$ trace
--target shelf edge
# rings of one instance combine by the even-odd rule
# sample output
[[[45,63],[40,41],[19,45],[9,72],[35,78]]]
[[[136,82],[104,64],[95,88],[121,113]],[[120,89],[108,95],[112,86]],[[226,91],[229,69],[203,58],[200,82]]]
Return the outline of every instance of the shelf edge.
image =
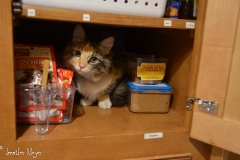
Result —
[[[52,8],[48,8],[35,6],[31,6],[23,5],[23,11],[21,15],[17,16],[19,18],[36,19],[47,20],[60,21],[73,22],[90,23],[95,24],[112,25],[121,26],[134,27],[155,28],[159,28],[182,29],[188,29],[193,30],[196,28],[186,28],[187,22],[193,23],[196,27],[196,20],[185,20],[183,19],[165,18],[144,17],[140,16],[121,15],[115,14],[101,13],[85,11],[72,10],[66,9]],[[163,23],[167,21],[171,21],[171,26],[167,26]],[[85,18],[83,17],[87,15],[90,18]]]

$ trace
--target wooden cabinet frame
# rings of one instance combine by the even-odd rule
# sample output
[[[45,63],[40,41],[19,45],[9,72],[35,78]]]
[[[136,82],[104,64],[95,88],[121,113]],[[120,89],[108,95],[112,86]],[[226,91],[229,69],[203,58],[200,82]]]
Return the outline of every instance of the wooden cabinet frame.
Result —
[[[194,159],[198,160],[205,159],[210,159],[211,153],[211,146],[196,140],[190,138],[190,132],[192,121],[193,110],[189,111],[184,109],[185,105],[185,99],[180,102],[182,108],[183,106],[184,116],[172,110],[168,114],[162,115],[144,115],[128,114],[128,108],[114,109],[106,111],[101,110],[95,107],[84,108],[84,110],[79,110],[81,117],[77,120],[70,124],[66,125],[53,126],[51,132],[46,135],[37,135],[33,126],[22,126],[16,124],[14,80],[13,34],[13,24],[11,10],[11,1],[3,0],[0,3],[0,39],[0,62],[1,66],[0,70],[1,76],[0,84],[1,84],[0,100],[2,105],[0,115],[1,124],[0,127],[0,157],[4,159],[31,159],[37,156],[38,159],[125,159],[146,157],[165,158],[170,158],[163,155],[192,155]],[[188,91],[187,89],[188,96],[195,96],[197,83],[195,79],[199,78],[199,60],[202,50],[203,32],[205,25],[205,11],[208,6],[208,1],[204,0],[200,0],[198,20],[189,22],[196,22],[195,36],[194,41],[194,47],[191,53],[191,65]],[[132,16],[100,14],[89,12],[92,18],[90,23],[123,26],[129,27],[162,28],[167,28],[162,22],[166,19],[146,18]],[[37,19],[72,22],[82,22],[81,15],[86,12],[55,9],[51,9],[38,7],[34,7],[37,11]],[[185,30],[185,25],[188,20],[180,20],[172,19],[173,23],[172,30],[178,32],[178,29],[184,29],[182,33],[186,33],[191,36],[193,31]],[[143,137],[145,133],[153,133],[155,132],[163,132],[164,138],[145,140]],[[35,17],[27,17],[26,10],[32,6],[23,6],[23,14],[19,17],[30,19]],[[170,36],[174,35],[168,30],[159,30],[159,33],[166,33]],[[116,121],[116,123],[107,123],[111,121]],[[117,120],[122,120],[120,125]],[[104,116],[106,121],[102,120]],[[79,18],[75,17],[79,14]]]

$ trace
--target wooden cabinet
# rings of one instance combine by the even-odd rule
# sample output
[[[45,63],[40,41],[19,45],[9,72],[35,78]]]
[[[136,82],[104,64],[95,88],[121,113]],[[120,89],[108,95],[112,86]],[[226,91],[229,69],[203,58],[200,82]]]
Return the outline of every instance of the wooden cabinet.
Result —
[[[135,158],[133,159],[124,159],[127,160],[192,160],[192,155],[189,153],[182,153],[184,154],[169,155],[158,156],[150,157]]]
[[[239,85],[237,76],[238,76],[239,65],[240,23],[239,25],[240,19],[239,11],[240,1],[236,0],[228,3],[223,2],[219,7],[213,7],[216,3],[213,1],[209,1],[205,20],[201,50],[200,62],[198,72],[197,85],[195,91],[195,96],[205,99],[209,99],[217,101],[219,103],[217,115],[205,114],[199,111],[197,102],[194,104],[194,108],[191,132],[190,137],[199,140],[235,153],[240,154],[240,151],[237,146],[240,142],[239,132],[240,126],[240,111],[238,106],[239,92]],[[218,18],[207,18],[219,13],[220,9],[223,14]],[[231,9],[229,10],[230,5]]]
[[[0,155],[1,159],[53,159],[135,159],[147,157],[164,158],[172,158],[166,155],[183,155],[182,159],[190,157],[195,160],[215,159],[211,154],[213,145],[235,153],[240,154],[237,148],[240,140],[239,135],[231,132],[233,127],[239,133],[239,121],[238,117],[239,109],[228,107],[237,106],[237,101],[233,102],[239,98],[239,94],[236,75],[239,67],[239,44],[239,26],[237,22],[239,18],[239,0],[230,1],[218,0],[200,0],[198,21],[172,19],[172,27],[164,26],[164,20],[170,20],[163,18],[152,18],[98,13],[28,6],[24,6],[22,15],[16,17],[17,24],[13,26],[10,1],[2,0],[0,4],[0,63],[1,83],[0,100],[2,105],[0,115]],[[141,114],[131,113],[126,106],[121,108],[112,108],[108,110],[103,110],[98,107],[80,107],[76,103],[73,122],[69,124],[51,125],[49,133],[45,135],[38,135],[32,125],[17,125],[16,120],[14,86],[14,74],[13,43],[49,43],[56,44],[56,48],[60,50],[64,47],[72,28],[76,23],[80,23],[84,26],[90,28],[94,31],[98,28],[109,29],[114,32],[120,30],[120,37],[125,36],[127,50],[150,54],[155,53],[170,59],[167,70],[166,80],[174,89],[170,112],[166,114]],[[202,98],[219,102],[219,107],[217,115],[213,115],[199,111],[197,102],[192,103],[191,110],[186,110],[186,96]],[[149,139],[144,139],[144,134],[161,132],[163,136],[161,138]],[[186,22],[196,23],[196,30],[186,29]],[[83,13],[91,16],[91,21],[83,21]],[[28,16],[28,9],[35,9],[35,16]]]

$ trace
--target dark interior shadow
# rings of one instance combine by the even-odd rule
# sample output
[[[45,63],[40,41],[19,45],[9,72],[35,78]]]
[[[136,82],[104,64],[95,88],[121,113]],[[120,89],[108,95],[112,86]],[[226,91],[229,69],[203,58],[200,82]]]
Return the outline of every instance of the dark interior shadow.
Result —
[[[17,124],[16,135],[17,133],[16,137],[17,135],[16,139],[19,139],[17,138],[22,137],[25,132],[29,129],[31,125],[34,125],[32,124],[23,123],[21,124]]]

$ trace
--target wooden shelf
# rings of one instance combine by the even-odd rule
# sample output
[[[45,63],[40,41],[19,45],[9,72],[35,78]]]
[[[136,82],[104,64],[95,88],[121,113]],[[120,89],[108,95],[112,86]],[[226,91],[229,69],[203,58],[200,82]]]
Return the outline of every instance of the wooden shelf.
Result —
[[[48,134],[40,135],[35,132],[34,125],[17,125],[17,145],[22,147],[21,149],[26,148],[29,146],[34,146],[34,150],[43,152],[40,157],[51,159],[74,159],[77,157],[83,159],[121,159],[157,156],[164,158],[169,157],[181,157],[195,155],[199,152],[194,146],[198,142],[189,139],[189,134],[187,130],[184,126],[183,119],[179,114],[172,110],[165,114],[143,114],[130,112],[127,107],[115,108],[105,110],[96,106],[86,107],[82,107],[75,105],[74,116],[72,123],[66,124],[51,125]],[[148,139],[143,138],[145,133],[156,133],[159,132],[163,132],[163,137]],[[198,156],[197,159],[201,159]]]
[[[34,125],[18,125],[17,130],[18,136],[16,141],[18,146],[21,146],[21,149],[26,148],[29,146],[34,146],[34,150],[43,152],[40,157],[51,159],[75,159],[75,157],[82,159],[118,159],[148,157],[162,155],[164,159],[166,155],[171,155],[170,157],[180,156],[193,155],[197,154],[197,149],[193,146],[197,143],[193,141],[189,141],[189,134],[183,125],[183,117],[171,110],[166,114],[142,114],[130,112],[126,106],[121,108],[113,108],[105,110],[95,106],[82,108],[78,106],[74,113],[79,113],[75,115],[72,122],[68,124],[50,125],[50,129],[48,133],[44,135],[37,134],[34,129]],[[157,132],[162,132],[163,136],[158,138],[148,139],[143,138],[145,133],[155,133]]]
[[[193,28],[186,28],[186,22],[191,22],[195,24],[197,22],[194,20],[170,19],[171,18],[156,18],[148,17],[134,16],[124,15],[114,14],[100,13],[84,11],[72,10],[53,8],[46,8],[42,7],[32,6],[23,5],[23,13],[19,16],[17,17],[23,18],[49,20],[57,21],[78,22],[90,23],[97,24],[109,25],[126,26],[135,27],[156,28],[162,28],[183,29],[195,29]],[[83,20],[83,14],[87,14],[90,16],[90,20],[88,21]],[[172,26],[165,26],[164,23],[165,20],[171,20]],[[35,16],[29,15],[28,12],[29,9],[33,9],[35,13]]]
[[[148,114],[134,113],[130,112],[126,106],[119,108],[113,108],[105,110],[98,107],[99,106],[83,107],[78,106],[74,105],[74,113],[75,113],[72,123],[66,124],[50,125],[50,129],[48,133],[44,136],[40,136],[35,132],[34,125],[18,125],[17,129],[18,133],[18,142],[26,141],[39,140],[53,140],[68,139],[81,138],[92,137],[115,136],[137,135],[141,134],[142,136],[146,133],[164,132],[164,134],[167,132],[185,132],[186,130],[183,125],[183,117],[178,114],[172,110],[165,114]]]

